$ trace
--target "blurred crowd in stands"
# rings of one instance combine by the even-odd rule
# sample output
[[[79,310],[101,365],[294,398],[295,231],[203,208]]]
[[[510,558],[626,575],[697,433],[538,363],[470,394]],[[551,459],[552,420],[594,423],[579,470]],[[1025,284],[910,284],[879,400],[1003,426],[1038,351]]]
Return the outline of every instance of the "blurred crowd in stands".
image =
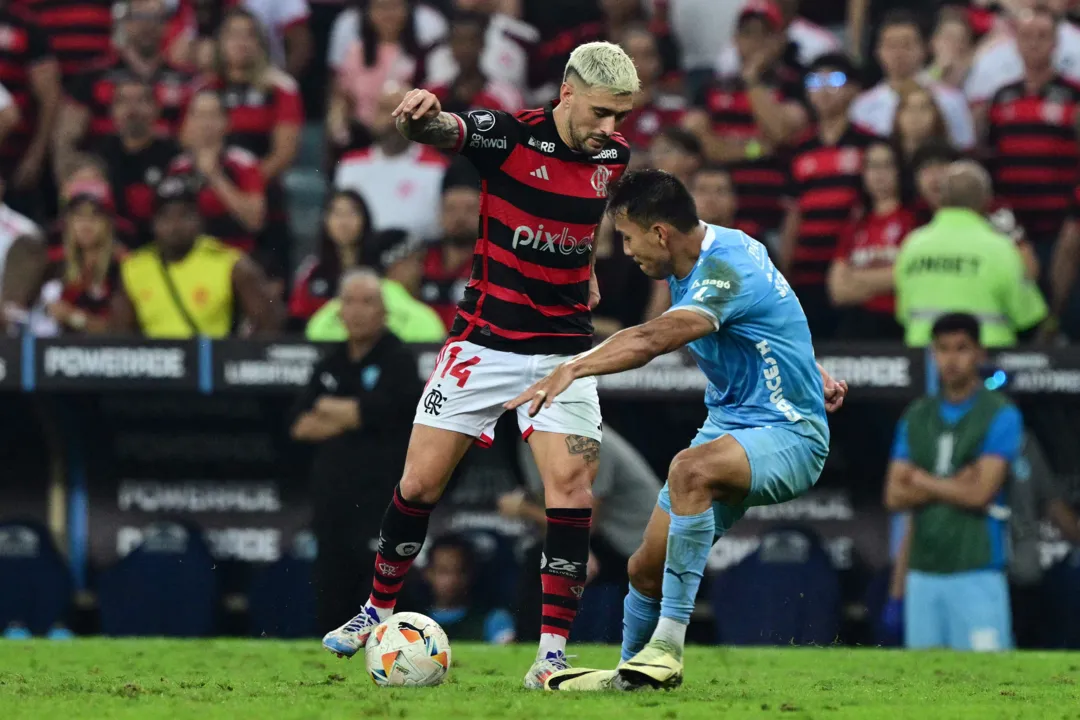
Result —
[[[643,86],[621,131],[634,148],[633,166],[668,169],[692,188],[704,220],[741,229],[765,242],[799,294],[816,338],[892,339],[922,315],[953,309],[922,297],[896,308],[894,260],[907,235],[932,221],[944,202],[942,186],[950,164],[964,157],[982,163],[993,183],[992,199],[979,212],[1011,239],[1034,293],[1026,313],[985,311],[1011,326],[1005,344],[1021,339],[1064,340],[1080,331],[1073,293],[1080,254],[1080,162],[1076,126],[1080,86],[1080,33],[1073,0],[936,2],[753,0],[230,0],[3,0],[0,4],[0,153],[4,325],[38,334],[136,332],[149,336],[306,333],[316,341],[344,338],[334,299],[342,272],[368,265],[384,276],[392,329],[408,341],[440,341],[469,277],[480,209],[479,181],[468,163],[402,139],[389,115],[409,87],[429,87],[449,112],[485,108],[513,112],[555,100],[565,58],[580,43],[604,38],[624,45],[638,66]],[[596,313],[596,330],[603,336],[661,312],[668,303],[664,284],[649,281],[615,248],[599,244],[597,268],[604,302]],[[163,263],[157,258],[156,190],[169,175],[193,185],[203,236]],[[136,321],[116,322],[116,296],[127,296]],[[252,304],[270,303],[276,311],[256,320],[247,316]]]

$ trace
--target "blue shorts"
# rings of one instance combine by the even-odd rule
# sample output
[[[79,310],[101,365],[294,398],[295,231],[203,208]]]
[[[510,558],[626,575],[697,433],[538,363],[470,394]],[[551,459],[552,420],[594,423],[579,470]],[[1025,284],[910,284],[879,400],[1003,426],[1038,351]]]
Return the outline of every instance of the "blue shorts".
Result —
[[[957,650],[991,651],[1011,649],[1013,645],[1010,602],[1007,579],[1003,570],[978,570],[948,574],[938,574],[909,571],[906,582],[904,609],[905,647],[919,649],[945,647]]]
[[[750,506],[781,504],[805,493],[818,481],[829,451],[827,439],[809,437],[782,426],[730,429],[708,420],[693,439],[689,447],[697,447],[729,434],[741,445],[748,458],[751,471],[751,489],[745,500],[738,507],[717,502],[713,504],[717,538],[727,532]],[[670,514],[671,508],[668,486],[665,482],[658,499],[659,508]]]

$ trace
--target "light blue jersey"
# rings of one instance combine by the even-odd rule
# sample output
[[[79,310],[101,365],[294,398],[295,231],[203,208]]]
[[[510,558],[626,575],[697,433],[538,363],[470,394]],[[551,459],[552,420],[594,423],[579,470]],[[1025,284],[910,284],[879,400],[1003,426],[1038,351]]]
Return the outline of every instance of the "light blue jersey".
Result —
[[[786,426],[799,434],[828,442],[829,431],[824,403],[822,379],[815,360],[811,336],[805,315],[786,279],[773,265],[764,246],[741,231],[709,225],[699,259],[687,278],[668,277],[672,300],[671,310],[689,309],[713,319],[717,331],[689,344],[689,348],[709,382],[705,396],[710,422],[724,429]]]

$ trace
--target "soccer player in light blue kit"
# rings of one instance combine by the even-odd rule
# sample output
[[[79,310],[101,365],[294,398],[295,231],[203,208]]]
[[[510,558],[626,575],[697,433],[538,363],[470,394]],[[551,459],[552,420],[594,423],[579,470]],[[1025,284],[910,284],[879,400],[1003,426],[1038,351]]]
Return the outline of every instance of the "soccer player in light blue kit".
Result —
[[[673,306],[658,319],[616,333],[596,348],[570,359],[507,405],[511,409],[531,402],[530,413],[536,415],[577,378],[615,373],[642,366],[658,356],[687,345],[709,382],[705,397],[709,416],[688,449],[676,454],[642,542],[629,564],[631,587],[625,602],[622,662],[616,670],[569,669],[552,674],[544,685],[549,689],[573,690],[672,688],[682,682],[685,633],[711,547],[751,506],[781,503],[803,494],[817,482],[829,451],[829,429],[825,411],[839,408],[847,391],[846,383],[833,381],[815,361],[810,331],[798,299],[761,244],[740,231],[700,223],[691,195],[676,178],[658,170],[627,173],[612,190],[606,213],[623,239],[624,249],[651,278],[668,278]]]

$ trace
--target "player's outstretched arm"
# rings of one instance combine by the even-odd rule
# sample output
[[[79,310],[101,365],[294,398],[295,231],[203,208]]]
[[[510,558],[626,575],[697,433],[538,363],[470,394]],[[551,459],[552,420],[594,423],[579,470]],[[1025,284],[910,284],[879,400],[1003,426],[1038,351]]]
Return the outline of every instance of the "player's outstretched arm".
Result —
[[[657,357],[684,346],[715,331],[716,327],[715,319],[690,309],[679,309],[668,312],[649,322],[619,331],[591,350],[581,354],[562,364],[551,373],[505,405],[505,409],[514,409],[530,402],[529,415],[534,416],[544,407],[549,407],[556,396],[564,391],[578,378],[611,374],[640,367]]]
[[[437,97],[427,90],[415,89],[409,92],[391,115],[395,118],[398,131],[409,140],[449,150],[457,147],[461,139],[462,127],[461,121],[452,114],[442,112],[440,103]]]

